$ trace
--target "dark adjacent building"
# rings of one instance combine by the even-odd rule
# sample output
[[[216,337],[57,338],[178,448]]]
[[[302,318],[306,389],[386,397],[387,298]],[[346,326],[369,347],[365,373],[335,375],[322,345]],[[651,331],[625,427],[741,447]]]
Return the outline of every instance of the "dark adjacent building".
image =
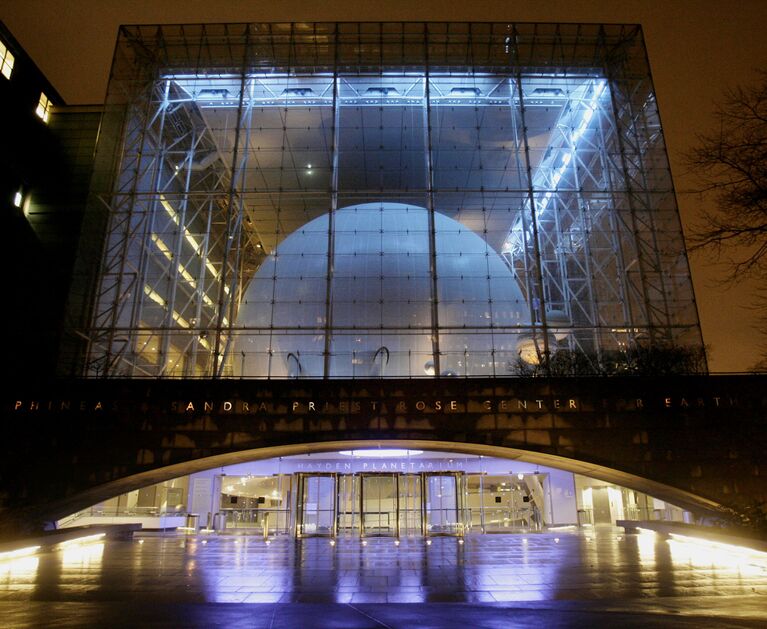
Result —
[[[9,283],[6,338],[9,345],[10,371],[26,378],[49,377],[55,373],[65,309],[92,169],[96,138],[101,114],[101,107],[66,107],[63,100],[8,30],[0,22],[0,144],[0,206],[2,210],[3,255]]]

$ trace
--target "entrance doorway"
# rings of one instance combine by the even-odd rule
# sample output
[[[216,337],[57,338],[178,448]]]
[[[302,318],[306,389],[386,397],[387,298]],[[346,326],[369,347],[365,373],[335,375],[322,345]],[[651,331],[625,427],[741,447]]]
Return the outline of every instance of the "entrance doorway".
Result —
[[[423,511],[425,520],[424,524],[426,534],[433,535],[463,535],[464,530],[463,483],[463,474],[457,473],[430,473],[424,475],[424,507]]]
[[[399,527],[401,536],[421,536],[425,534],[423,512],[423,478],[421,474],[399,474]]]
[[[392,536],[399,537],[399,476],[395,474],[366,474],[360,474],[360,535],[365,536]]]
[[[298,473],[297,478],[298,489],[297,494],[296,525],[295,531],[297,537],[312,536],[324,536],[335,537],[337,533],[337,474],[310,474]]]
[[[346,535],[364,537],[368,536],[463,535],[467,527],[464,499],[465,475],[461,473],[430,473],[410,474],[388,473],[364,473],[353,475],[341,475],[333,473],[300,473],[295,476],[297,482],[295,533],[297,537]]]

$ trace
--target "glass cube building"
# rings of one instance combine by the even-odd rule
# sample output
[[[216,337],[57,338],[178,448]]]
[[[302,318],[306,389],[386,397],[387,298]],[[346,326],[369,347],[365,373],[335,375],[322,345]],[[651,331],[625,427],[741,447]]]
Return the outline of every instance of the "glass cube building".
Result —
[[[641,27],[634,25],[471,23],[294,23],[122,27],[116,48],[70,314],[79,340],[67,354],[68,370],[93,377],[380,378],[515,376],[558,355],[574,356],[591,371],[633,347],[703,347],[678,213]]]

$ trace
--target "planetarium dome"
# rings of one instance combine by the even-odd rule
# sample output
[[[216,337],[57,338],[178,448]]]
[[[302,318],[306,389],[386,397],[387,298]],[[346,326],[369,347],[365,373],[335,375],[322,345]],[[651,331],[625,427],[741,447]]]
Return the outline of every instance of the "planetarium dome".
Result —
[[[332,214],[332,244],[328,238],[330,214],[321,215],[289,235],[263,263],[246,287],[235,324],[233,369],[236,377],[319,378],[327,372],[330,377],[406,377],[434,375],[433,319],[436,314],[440,346],[440,375],[493,375],[495,355],[516,356],[517,345],[529,337],[529,308],[508,265],[488,243],[465,225],[435,211],[434,218],[438,307],[431,308],[432,280],[429,256],[429,213],[425,208],[397,203],[368,203],[341,208]],[[328,245],[332,245],[332,279],[328,282]]]

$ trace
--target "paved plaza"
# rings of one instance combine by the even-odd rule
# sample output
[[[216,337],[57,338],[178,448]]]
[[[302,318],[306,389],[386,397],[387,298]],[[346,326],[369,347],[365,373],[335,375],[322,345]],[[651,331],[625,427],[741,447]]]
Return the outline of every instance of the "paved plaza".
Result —
[[[143,534],[132,541],[109,541],[65,548],[0,563],[0,616],[4,627],[162,626],[167,627],[462,627],[677,626],[764,626],[767,622],[767,558],[714,551],[683,542],[668,541],[653,534],[625,535],[621,529],[607,527],[581,531],[573,529],[534,534],[471,536],[462,541],[454,537],[410,538],[396,544],[393,538],[339,539],[333,545],[327,538],[273,538],[268,543],[256,536],[220,535]]]

